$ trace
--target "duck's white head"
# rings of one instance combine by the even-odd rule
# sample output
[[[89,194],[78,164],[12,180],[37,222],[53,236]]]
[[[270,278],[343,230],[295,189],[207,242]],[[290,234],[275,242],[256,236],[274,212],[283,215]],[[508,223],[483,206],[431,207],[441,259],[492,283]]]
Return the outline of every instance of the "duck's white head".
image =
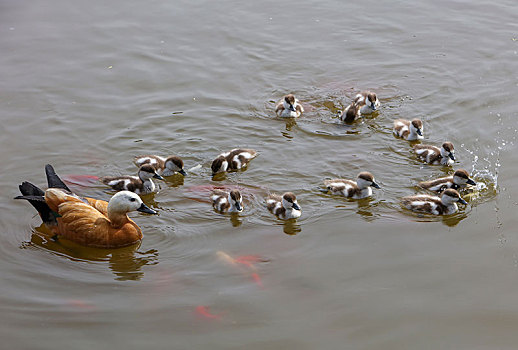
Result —
[[[296,112],[296,110],[295,108],[297,104],[295,96],[293,94],[289,94],[285,96],[284,95],[283,104],[284,108],[291,111],[292,112]]]
[[[357,184],[360,189],[364,189],[369,187],[373,187],[379,189],[379,185],[375,182],[374,176],[369,172],[362,172],[358,174],[357,180]]]
[[[237,190],[233,190],[231,191],[230,191],[227,198],[232,207],[234,207],[238,213],[243,211],[242,198],[242,197],[239,191]]]
[[[476,186],[476,182],[472,180],[469,176],[469,174],[466,170],[462,169],[457,169],[459,170],[456,170],[453,176],[453,183],[460,186],[468,184],[471,185]]]
[[[410,131],[412,134],[416,134],[422,138],[423,136],[423,124],[421,120],[419,119],[413,119],[410,124]]]
[[[453,203],[458,202],[465,205],[468,203],[463,199],[462,199],[457,191],[453,189],[447,189],[442,193],[441,198],[441,200],[444,205],[450,205]]]
[[[110,200],[108,204],[108,213],[125,213],[134,211],[138,211],[151,214],[157,214],[157,212],[144,204],[140,197],[136,194],[132,192],[128,191],[120,191],[115,194]]]
[[[441,156],[444,158],[449,158],[453,161],[455,161],[454,152],[454,147],[452,143],[450,142],[444,142],[442,145],[440,152],[441,152]]]
[[[140,167],[138,172],[138,176],[142,181],[146,181],[152,178],[155,178],[163,180],[163,177],[158,174],[157,175],[156,169],[155,167],[149,164],[145,164]]]
[[[283,194],[282,199],[282,204],[285,209],[288,210],[294,209],[295,210],[301,210],[301,209],[297,202],[296,197],[293,193],[289,192],[287,192]]]
[[[165,163],[165,167],[173,172],[177,172],[185,176],[187,175],[183,168],[184,166],[183,160],[180,157],[176,156],[171,156],[166,159]]]

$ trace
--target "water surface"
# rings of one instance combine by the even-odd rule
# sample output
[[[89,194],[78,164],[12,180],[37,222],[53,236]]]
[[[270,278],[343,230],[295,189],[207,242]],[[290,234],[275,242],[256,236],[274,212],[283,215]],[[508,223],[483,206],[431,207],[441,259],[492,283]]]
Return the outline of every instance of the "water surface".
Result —
[[[304,349],[327,348],[376,349],[514,349],[518,338],[518,238],[516,228],[518,159],[516,155],[518,71],[518,9],[514,2],[412,1],[344,3],[330,0],[302,2],[150,2],[122,1],[81,3],[59,1],[5,2],[0,3],[0,99],[2,162],[0,217],[2,223],[0,317],[2,342],[11,349],[54,349],[72,345],[77,349],[97,347],[128,348]],[[143,198],[160,216],[131,215],[146,235],[140,246],[117,250],[92,250],[63,241],[51,242],[29,204],[13,200],[23,179],[44,186],[44,164],[51,163],[64,178],[135,173],[132,156],[145,153],[181,155],[190,171],[187,178],[175,176],[159,184],[160,192]],[[454,215],[441,218],[414,215],[399,207],[399,197],[417,193],[416,182],[450,174],[452,169],[424,165],[412,155],[410,144],[391,135],[393,119],[417,117],[425,122],[425,142],[439,144],[448,139],[456,145],[456,168],[466,168],[481,185],[480,191],[465,195],[470,204]],[[320,192],[324,178],[355,177],[360,170],[370,170],[382,188],[367,200],[351,201]],[[383,106],[378,114],[345,126],[335,116],[360,89],[376,90]],[[246,170],[211,179],[210,162],[219,153],[237,147],[255,148],[260,154]],[[207,200],[211,186],[238,186],[245,195],[245,210],[239,217],[215,214]],[[271,216],[264,208],[264,197],[270,192],[294,191],[304,212],[300,220],[284,222]],[[290,91],[303,102],[306,112],[298,121],[280,120],[273,115],[275,101]],[[77,193],[107,199],[113,194],[98,183],[71,183]]]

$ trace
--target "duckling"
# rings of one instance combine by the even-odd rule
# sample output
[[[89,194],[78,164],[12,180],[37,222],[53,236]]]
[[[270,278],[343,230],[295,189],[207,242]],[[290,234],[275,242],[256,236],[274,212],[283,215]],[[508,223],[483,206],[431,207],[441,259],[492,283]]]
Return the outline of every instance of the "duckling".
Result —
[[[458,169],[452,176],[439,178],[434,180],[419,182],[418,186],[424,189],[440,193],[446,189],[451,188],[457,190],[464,188],[468,185],[476,186],[476,182],[471,179],[468,172],[463,169]]]
[[[463,199],[462,199],[457,191],[453,189],[446,189],[441,195],[441,197],[426,195],[420,195],[403,197],[401,201],[404,207],[413,211],[437,215],[449,215],[455,213],[458,209],[456,202],[458,202],[466,205],[468,203]]]
[[[450,142],[444,142],[439,150],[438,147],[430,145],[416,145],[412,148],[419,158],[429,164],[440,164],[450,166],[453,164],[455,159],[454,154],[454,145]]]
[[[233,170],[238,170],[247,166],[249,162],[257,156],[257,151],[250,149],[234,149],[229,152],[222,153],[218,157],[213,160],[211,167],[213,174],[214,175],[218,173]]]
[[[362,91],[355,96],[354,103],[360,106],[360,114],[370,114],[374,112],[379,108],[380,104],[376,94],[370,91]]]
[[[183,168],[185,167],[183,161],[180,157],[173,155],[169,156],[166,158],[154,155],[142,155],[134,158],[134,164],[140,167],[145,164],[149,164],[155,167],[158,174],[164,176],[171,176],[175,174],[175,173],[179,173],[184,176],[187,175]]]
[[[282,219],[286,219],[297,218],[301,216],[301,209],[297,202],[296,197],[293,193],[289,192],[285,192],[282,196],[275,194],[270,194],[266,201],[267,205],[267,209],[275,215]]]
[[[356,118],[360,117],[360,111],[361,105],[357,104],[353,101],[352,103],[345,108],[342,112],[338,114],[339,118],[346,123],[350,123],[354,121]]]
[[[104,177],[98,178],[101,182],[113,188],[114,190],[119,191],[125,190],[137,193],[138,194],[146,194],[151,193],[156,191],[156,187],[151,178],[155,178],[163,180],[163,177],[158,174],[153,166],[149,164],[145,164],[140,167],[138,172],[138,176],[124,176]]]
[[[58,188],[52,187],[44,191],[29,182],[23,182],[19,187],[22,195],[14,198],[28,200],[38,212],[44,223],[57,238],[62,237],[81,245],[100,248],[117,248],[132,245],[141,241],[142,233],[140,229],[126,214],[132,211],[138,211],[151,214],[157,214],[157,212],[151,209],[143,203],[139,196],[129,191],[122,191],[117,193],[107,202],[90,198],[81,198],[70,192],[55,173],[51,165],[47,165],[46,169],[49,186],[59,186]]]
[[[419,119],[414,119],[411,121],[403,119],[395,119],[394,124],[393,133],[397,136],[409,141],[420,140],[424,138],[423,133],[423,122]]]
[[[372,195],[372,191],[371,187],[379,189],[379,185],[375,182],[374,177],[370,172],[360,172],[357,177],[357,181],[355,182],[351,180],[345,179],[339,179],[325,180],[324,183],[327,188],[332,194],[336,194],[355,199],[360,199],[368,197]]]
[[[275,110],[277,117],[291,117],[296,118],[300,116],[304,112],[304,108],[302,106],[292,93],[287,95],[283,96],[283,98],[277,102]]]
[[[231,213],[236,212],[242,212],[243,210],[242,198],[241,193],[237,190],[226,191],[218,189],[214,189],[211,195],[211,199],[215,210],[223,213],[227,212]]]

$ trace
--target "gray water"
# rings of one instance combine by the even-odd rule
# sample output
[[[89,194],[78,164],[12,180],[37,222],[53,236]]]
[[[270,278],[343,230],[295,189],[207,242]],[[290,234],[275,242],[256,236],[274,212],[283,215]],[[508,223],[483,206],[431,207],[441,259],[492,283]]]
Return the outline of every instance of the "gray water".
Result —
[[[344,3],[339,1],[282,2],[190,1],[160,2],[114,1],[75,2],[61,1],[0,2],[0,100],[2,163],[0,214],[3,243],[0,247],[0,337],[8,349],[170,348],[175,349],[515,349],[518,341],[518,251],[516,121],[518,114],[518,8],[514,1],[413,1]],[[161,213],[157,216],[130,214],[145,233],[141,246],[114,250],[87,249],[65,241],[51,241],[35,212],[27,203],[13,200],[23,179],[44,186],[44,165],[50,162],[65,179],[135,173],[132,157],[144,153],[182,155],[190,175],[169,177],[157,194],[143,196],[144,201]],[[401,208],[398,198],[417,193],[416,182],[450,174],[452,169],[420,163],[410,151],[410,144],[391,135],[393,119],[417,117],[425,122],[425,143],[440,144],[447,139],[456,145],[456,168],[466,168],[480,185],[476,191],[464,195],[469,204],[450,217],[418,216]],[[381,187],[370,199],[355,201],[321,193],[323,179],[335,177],[353,178],[362,170],[372,171]],[[343,126],[335,116],[359,90],[375,90],[382,104],[379,114]],[[211,179],[210,162],[218,154],[236,147],[248,147],[260,151],[247,170]],[[214,213],[207,198],[212,186],[239,186],[245,197],[245,211],[237,217]],[[301,219],[283,222],[265,211],[264,196],[293,190],[303,210]],[[274,114],[275,101],[290,91],[302,101],[307,112],[297,121],[279,120]],[[113,193],[99,183],[70,182],[76,193],[108,200]]]

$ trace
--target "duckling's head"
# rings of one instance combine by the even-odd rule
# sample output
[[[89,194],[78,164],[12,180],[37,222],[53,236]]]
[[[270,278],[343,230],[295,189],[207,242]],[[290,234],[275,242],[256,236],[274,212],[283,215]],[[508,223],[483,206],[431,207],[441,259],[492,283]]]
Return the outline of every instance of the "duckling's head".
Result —
[[[423,124],[421,120],[419,119],[413,119],[410,124],[411,131],[415,132],[417,135],[422,136],[423,136]]]
[[[158,174],[157,175],[156,169],[155,167],[149,164],[145,164],[140,167],[138,172],[138,176],[142,181],[146,181],[152,178],[155,178],[163,180],[163,177]]]
[[[465,170],[463,169],[459,169],[457,170],[456,170],[453,176],[453,183],[457,185],[463,185],[467,184],[471,185],[476,186],[476,182],[475,182],[469,177],[469,173]]]
[[[239,191],[237,190],[233,190],[229,192],[228,199],[229,203],[235,207],[238,212],[240,212],[243,210],[242,201],[242,197]]]
[[[224,172],[227,170],[228,166],[228,162],[225,158],[225,157],[221,155],[222,156],[218,156],[212,163],[211,167],[213,174],[214,175],[220,172]]]
[[[115,194],[110,200],[108,204],[108,213],[119,213],[124,214],[128,212],[134,211],[138,211],[151,214],[157,214],[157,212],[144,204],[140,197],[136,194],[132,192],[128,191],[120,191]]]
[[[447,189],[442,193],[441,198],[442,204],[449,205],[453,203],[458,202],[466,205],[468,203],[463,199],[462,199],[457,191],[453,189]]]
[[[187,175],[185,171],[183,169],[184,165],[183,161],[180,157],[176,156],[171,156],[166,159],[165,163],[165,167],[170,170],[174,172],[177,172],[185,176]]]
[[[455,160],[454,153],[454,147],[452,143],[450,142],[445,142],[442,144],[441,151],[441,156],[445,158],[449,157],[453,162]]]
[[[357,184],[360,189],[364,189],[370,186],[379,189],[379,185],[375,182],[374,176],[369,172],[362,172],[358,174],[357,180]]]
[[[296,111],[295,108],[296,100],[294,95],[293,94],[289,94],[285,96],[284,95],[283,105],[286,109],[290,109],[289,110],[294,112]]]
[[[297,202],[296,197],[292,192],[287,192],[283,194],[282,199],[282,204],[285,209],[290,210],[290,209],[301,210],[301,209]]]
[[[376,110],[378,105],[379,105],[379,102],[375,93],[371,92],[370,91],[367,95],[367,98],[365,102],[372,110]]]

